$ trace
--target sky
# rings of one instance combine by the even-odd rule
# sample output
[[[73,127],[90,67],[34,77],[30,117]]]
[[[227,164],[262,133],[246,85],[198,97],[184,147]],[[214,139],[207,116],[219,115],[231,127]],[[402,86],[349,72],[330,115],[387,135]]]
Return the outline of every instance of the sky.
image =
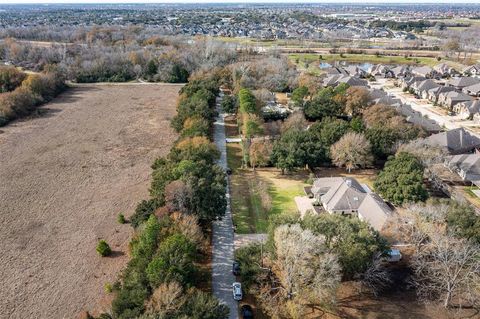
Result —
[[[6,4],[27,3],[31,4],[60,3],[223,3],[227,2],[246,3],[265,2],[300,3],[354,3],[358,4],[373,3],[383,3],[387,4],[398,3],[433,3],[442,4],[467,3],[471,4],[480,3],[480,0],[416,0],[366,0],[309,0],[245,0],[241,1],[237,0],[0,0],[0,4]]]

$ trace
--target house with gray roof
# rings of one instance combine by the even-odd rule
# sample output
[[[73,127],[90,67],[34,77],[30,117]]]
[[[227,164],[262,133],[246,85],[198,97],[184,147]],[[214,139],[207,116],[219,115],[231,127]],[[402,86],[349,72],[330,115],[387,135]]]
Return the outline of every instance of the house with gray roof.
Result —
[[[463,88],[462,91],[464,93],[470,95],[474,97],[480,97],[480,83],[477,83]]]
[[[448,92],[439,94],[438,100],[437,103],[447,108],[452,109],[453,109],[454,105],[458,104],[459,103],[473,100],[474,99],[470,96],[460,92],[454,91],[450,91],[452,92]]]
[[[476,149],[480,148],[480,139],[463,128],[459,128],[451,130],[432,135],[424,139],[424,142],[429,145],[443,148],[453,155],[459,154],[470,153],[474,152]]]
[[[445,167],[446,167],[451,171],[458,174],[464,181],[468,181],[476,183],[480,183],[480,154],[475,153],[473,154],[461,154],[447,157],[444,162]]]
[[[456,104],[453,108],[454,112],[460,115],[465,119],[472,119],[474,115],[480,112],[480,100],[474,100],[472,101],[467,101]]]
[[[436,82],[430,79],[427,79],[420,82],[414,82],[411,86],[411,87],[417,95],[422,97],[423,98],[428,98],[428,90],[440,87]]]
[[[428,100],[429,100],[434,103],[438,103],[438,99],[440,95],[440,94],[449,92],[454,91],[455,91],[455,87],[440,86],[439,87],[433,88],[429,90],[428,91],[427,96]]]
[[[422,76],[414,76],[410,77],[406,77],[401,80],[401,85],[402,89],[408,88],[406,89],[408,89],[417,82],[419,83],[425,80],[426,80],[426,78]]]
[[[392,74],[397,78],[405,77],[411,75],[410,68],[408,65],[401,65],[391,69]]]
[[[446,86],[451,86],[457,89],[457,90],[461,90],[466,87],[476,84],[480,83],[480,80],[476,78],[470,77],[455,77],[457,78],[453,78],[446,82]]]
[[[351,76],[361,77],[362,78],[366,76],[367,74],[367,72],[357,66],[353,65],[350,65],[344,68],[347,73]]]
[[[454,68],[449,65],[445,63],[442,63],[435,65],[433,68],[437,75],[444,78],[445,77],[450,77],[459,73]]]
[[[480,64],[476,64],[474,65],[468,66],[463,69],[462,72],[464,75],[469,76],[479,76],[480,74]]]
[[[379,231],[382,229],[387,219],[392,213],[391,209],[378,195],[371,193],[367,186],[359,184],[357,180],[353,178],[343,177],[328,177],[315,179],[314,183],[311,190],[315,198],[329,214],[339,214],[349,216],[354,216],[366,221],[375,229]]]
[[[421,76],[426,78],[430,78],[432,77],[434,72],[433,68],[426,66],[422,66],[420,67],[416,67],[411,70],[412,75],[417,76]]]
[[[365,80],[361,79],[357,77],[349,76],[345,76],[337,80],[337,85],[343,83],[347,84],[350,86],[368,86],[368,82]]]

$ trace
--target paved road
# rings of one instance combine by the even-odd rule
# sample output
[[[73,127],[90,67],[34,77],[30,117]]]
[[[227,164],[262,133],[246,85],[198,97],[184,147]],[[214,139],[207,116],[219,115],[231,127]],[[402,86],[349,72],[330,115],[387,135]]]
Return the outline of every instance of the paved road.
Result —
[[[212,280],[213,294],[230,308],[230,319],[238,319],[238,306],[232,295],[232,283],[236,280],[232,273],[232,265],[234,258],[234,234],[230,204],[230,198],[229,185],[227,184],[226,194],[227,196],[227,208],[224,218],[220,221],[213,222],[213,249],[212,272]],[[219,111],[218,105],[219,97],[217,100],[217,109],[219,113],[217,120],[214,124],[214,141],[221,153],[221,157],[218,164],[226,170],[227,166],[224,115]]]
[[[467,128],[471,126],[477,126],[479,125],[470,120],[463,120],[458,116],[454,116],[442,115],[435,112],[430,109],[434,107],[433,104],[425,100],[419,100],[424,103],[421,103],[411,95],[404,93],[401,88],[396,87],[392,88],[388,87],[392,84],[391,80],[385,79],[378,79],[376,84],[371,85],[372,88],[384,89],[384,91],[394,96],[399,99],[404,103],[410,105],[412,109],[433,120],[442,126],[450,130],[462,127]],[[472,132],[475,135],[480,136],[478,133]]]

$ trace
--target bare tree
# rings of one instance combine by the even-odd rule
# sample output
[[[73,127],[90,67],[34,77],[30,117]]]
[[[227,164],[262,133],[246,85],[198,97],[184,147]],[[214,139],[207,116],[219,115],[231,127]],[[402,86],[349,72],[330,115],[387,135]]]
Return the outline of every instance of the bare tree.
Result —
[[[183,288],[179,283],[175,282],[170,282],[168,283],[162,283],[159,287],[155,289],[151,297],[146,306],[147,313],[160,313],[167,314],[175,311],[179,309],[187,299],[184,296]]]
[[[478,286],[480,282],[480,247],[465,240],[442,234],[437,232],[430,235],[430,242],[422,247],[412,260],[412,266],[414,271],[413,282],[416,286],[419,297],[423,300],[442,300],[444,308],[449,308],[455,303],[460,306],[476,306],[480,300],[480,291]]]
[[[371,105],[371,99],[369,91],[365,88],[361,87],[351,87],[347,89],[345,99],[345,112],[350,115],[355,116],[360,114]]]
[[[332,162],[339,167],[346,167],[349,173],[353,169],[370,166],[373,162],[373,157],[371,153],[371,147],[370,143],[363,134],[350,132],[344,135],[339,141],[332,145],[331,152]]]
[[[287,130],[294,129],[301,130],[306,129],[307,125],[307,122],[303,113],[304,112],[298,111],[300,112],[295,112],[290,115],[283,123],[281,127],[281,132],[286,132]]]
[[[275,230],[274,239],[277,257],[273,266],[273,271],[277,276],[286,295],[287,300],[294,298],[300,302],[329,303],[333,302],[335,296],[335,292],[340,280],[340,268],[336,256],[327,252],[327,248],[323,237],[317,236],[308,230],[304,230],[297,224],[293,225],[282,225]]]

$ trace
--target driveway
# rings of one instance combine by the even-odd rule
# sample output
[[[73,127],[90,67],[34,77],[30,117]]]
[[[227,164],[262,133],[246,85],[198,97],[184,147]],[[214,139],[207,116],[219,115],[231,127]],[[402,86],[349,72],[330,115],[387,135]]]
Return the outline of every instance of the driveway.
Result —
[[[235,277],[232,273],[232,266],[234,259],[234,233],[230,203],[230,196],[228,178],[227,179],[227,187],[226,191],[227,201],[227,207],[225,215],[221,221],[215,221],[213,224],[213,248],[212,271],[212,283],[213,293],[220,301],[228,306],[230,310],[229,319],[238,319],[238,303],[233,299],[232,292],[232,283],[236,281]],[[224,120],[225,114],[221,113],[219,106],[221,98],[217,98],[217,111],[220,113],[214,125],[214,140],[216,145],[221,153],[221,157],[218,163],[222,168],[227,169],[226,145],[225,136],[225,125]]]

